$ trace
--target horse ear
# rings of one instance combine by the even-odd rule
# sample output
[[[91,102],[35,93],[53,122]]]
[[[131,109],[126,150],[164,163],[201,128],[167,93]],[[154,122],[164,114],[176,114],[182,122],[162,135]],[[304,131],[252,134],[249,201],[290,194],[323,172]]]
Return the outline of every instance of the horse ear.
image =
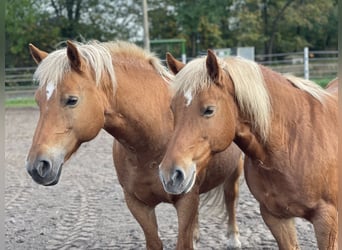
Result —
[[[68,40],[67,43],[67,55],[70,62],[72,68],[77,71],[81,71],[81,58],[79,54],[79,52],[75,44]]]
[[[220,83],[220,73],[221,73],[217,58],[215,54],[212,50],[208,49],[207,57],[206,62],[207,71],[211,79],[216,83]]]
[[[166,61],[169,69],[175,74],[176,74],[186,65],[184,64],[180,61],[179,61],[172,56],[171,53],[167,52],[166,55]]]
[[[30,52],[32,56],[32,57],[37,64],[39,64],[48,54],[47,52],[40,50],[32,44],[30,42],[29,46]]]

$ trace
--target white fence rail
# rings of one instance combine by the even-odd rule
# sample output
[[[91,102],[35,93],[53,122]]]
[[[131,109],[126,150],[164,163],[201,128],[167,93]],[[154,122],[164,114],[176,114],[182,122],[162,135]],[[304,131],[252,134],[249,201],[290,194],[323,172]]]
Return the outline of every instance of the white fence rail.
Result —
[[[282,53],[267,55],[255,55],[255,61],[266,66],[271,68],[276,71],[282,73],[289,73],[301,77],[307,77],[314,80],[319,79],[332,79],[337,76],[338,66],[338,51],[309,51],[308,49],[306,56],[303,49],[303,52]],[[31,93],[38,86],[33,83],[32,78],[34,71],[37,67],[24,67],[22,68],[9,68],[5,69],[5,87],[6,93],[15,92],[23,92],[27,91]]]
[[[319,79],[327,78],[331,79],[337,77],[338,67],[338,51],[311,51],[307,50],[307,54],[305,56],[305,48],[302,52],[284,53],[272,54],[271,56],[267,55],[256,55],[255,60],[261,64],[271,68],[276,71],[282,73],[289,73],[301,77],[314,80]]]
[[[35,71],[36,67],[21,67],[19,68],[6,68],[5,71],[5,88],[6,90],[17,89],[17,88],[22,89],[29,88],[33,88],[35,87],[32,80],[34,71]]]

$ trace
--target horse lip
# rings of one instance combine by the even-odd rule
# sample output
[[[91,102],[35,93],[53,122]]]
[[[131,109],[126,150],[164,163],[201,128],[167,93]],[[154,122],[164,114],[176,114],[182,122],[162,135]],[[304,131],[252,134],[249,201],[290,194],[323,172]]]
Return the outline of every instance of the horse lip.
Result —
[[[180,188],[175,188],[169,185],[167,185],[163,187],[166,187],[165,190],[167,193],[174,195],[179,195],[183,193],[183,190],[178,189]]]
[[[63,164],[61,164],[58,170],[57,174],[52,182],[44,183],[41,185],[48,186],[52,186],[56,185],[59,181],[61,175],[62,169]]]

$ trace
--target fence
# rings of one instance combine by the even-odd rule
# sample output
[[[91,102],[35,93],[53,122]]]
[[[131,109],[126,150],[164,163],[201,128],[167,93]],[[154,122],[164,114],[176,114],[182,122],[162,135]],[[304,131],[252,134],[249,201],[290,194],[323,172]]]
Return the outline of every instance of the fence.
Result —
[[[289,73],[297,76],[314,80],[321,79],[332,79],[337,77],[338,67],[338,51],[310,51],[305,49],[301,52],[287,53],[283,53],[267,55],[256,55],[255,60],[261,64],[271,68],[276,71],[282,73]]]
[[[22,97],[33,97],[35,91],[37,87],[37,85],[33,83],[32,79],[34,71],[35,71],[36,67],[23,67],[19,68],[6,68],[5,71],[5,88],[6,98],[8,99]]]
[[[266,66],[271,68],[276,71],[282,73],[289,73],[301,77],[305,77],[305,71],[310,79],[316,80],[321,79],[332,79],[337,77],[338,67],[338,51],[309,51],[305,56],[304,49],[302,52],[282,53],[267,55],[255,55],[255,61]],[[11,68],[5,69],[5,89],[7,98],[27,96],[32,96],[37,86],[33,83],[32,78],[33,73],[36,67],[27,67],[23,68]],[[306,57],[308,59],[306,65],[305,61]]]

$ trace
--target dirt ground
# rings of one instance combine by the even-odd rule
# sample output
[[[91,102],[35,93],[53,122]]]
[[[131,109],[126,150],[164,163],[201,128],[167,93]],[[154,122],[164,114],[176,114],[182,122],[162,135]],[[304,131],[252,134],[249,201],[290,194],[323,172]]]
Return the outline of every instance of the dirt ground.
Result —
[[[5,127],[6,139],[6,155],[5,226],[6,248],[13,250],[30,249],[34,250],[49,249],[144,249],[145,245],[143,232],[127,208],[123,196],[122,188],[118,183],[111,156],[112,137],[103,131],[93,141],[83,144],[76,154],[64,166],[60,182],[56,186],[46,187],[36,184],[27,173],[24,165],[39,114],[37,109],[30,108],[26,109],[6,109],[6,123]],[[242,179],[240,196],[237,211],[237,218],[241,237],[242,249],[278,249],[275,241],[263,222],[260,215],[257,203],[248,190]],[[196,249],[226,249],[226,224],[216,217],[200,213],[200,241]],[[177,235],[177,222],[175,210],[170,204],[162,204],[157,207],[157,212],[160,234],[164,244],[164,249],[174,249]],[[302,249],[317,249],[312,225],[303,220],[297,219],[298,236]]]

